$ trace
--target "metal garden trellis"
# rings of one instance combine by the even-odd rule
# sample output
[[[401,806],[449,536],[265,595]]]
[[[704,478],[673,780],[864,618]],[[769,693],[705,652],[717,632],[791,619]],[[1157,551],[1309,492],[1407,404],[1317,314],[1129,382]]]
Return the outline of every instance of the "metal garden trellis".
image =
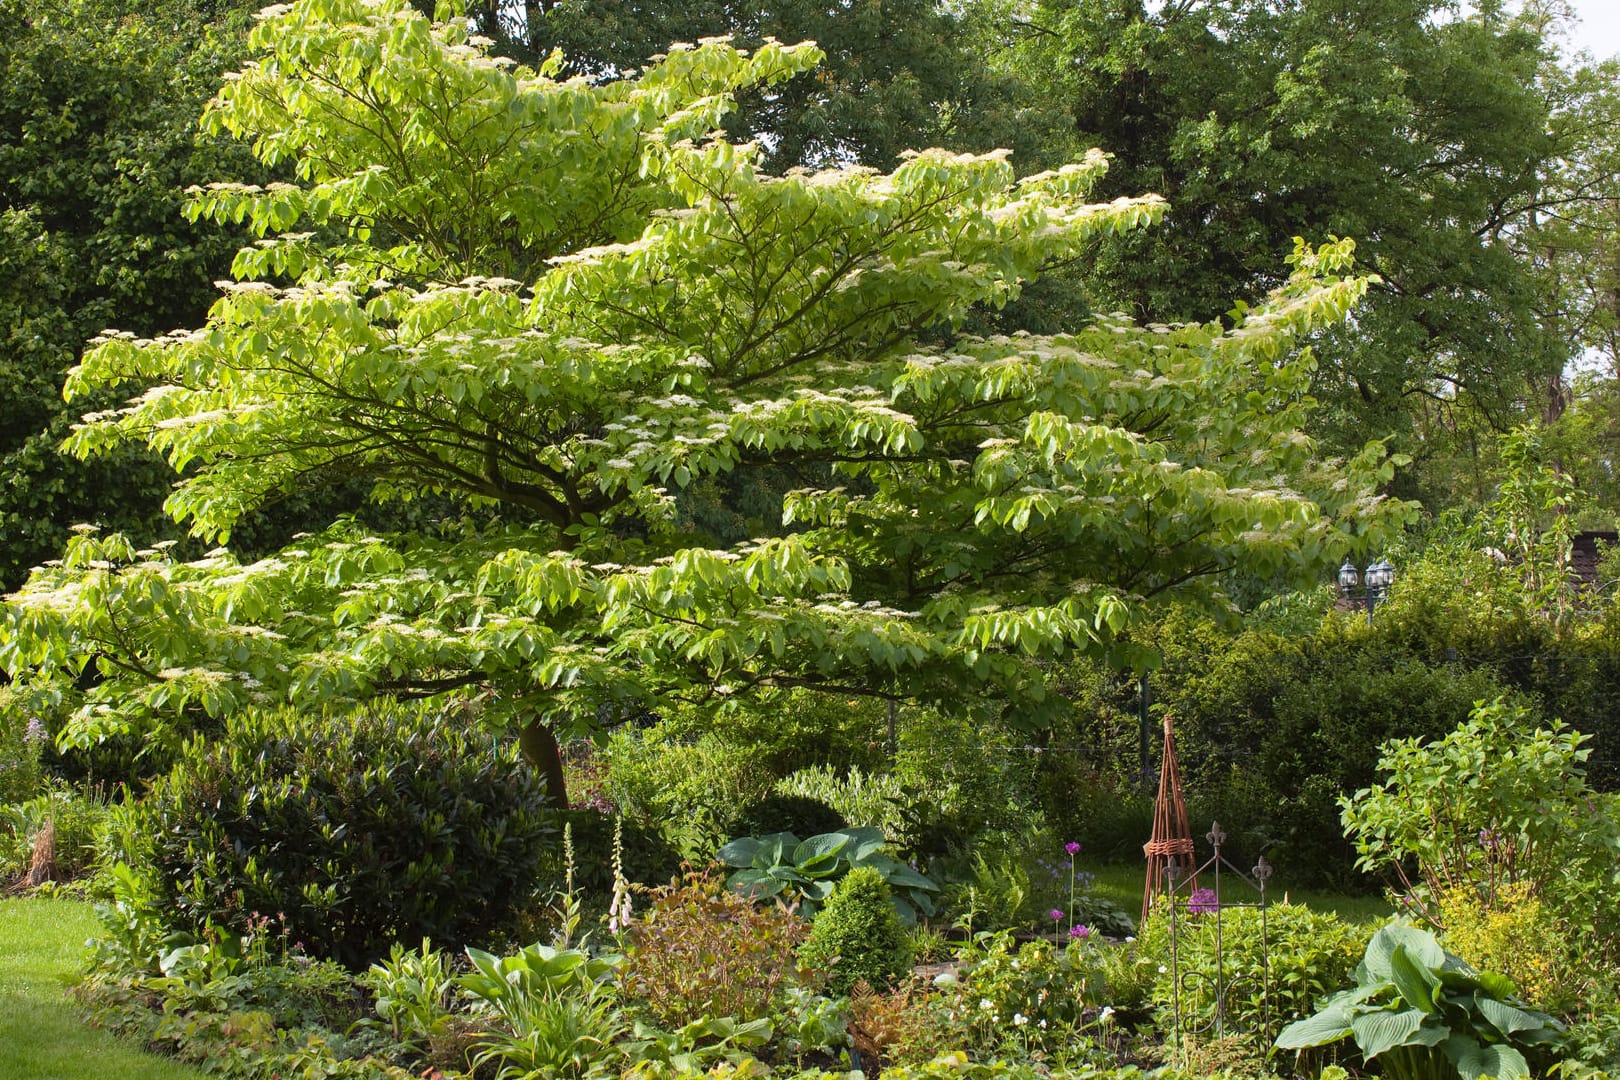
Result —
[[[1172,1044],[1180,1052],[1186,1037],[1210,1033],[1217,1039],[1227,1034],[1229,996],[1238,989],[1259,989],[1262,1035],[1269,1041],[1271,1027],[1267,884],[1274,871],[1263,855],[1249,874],[1238,869],[1221,852],[1227,836],[1216,821],[1205,837],[1212,849],[1209,859],[1195,866],[1195,853],[1176,755],[1171,715],[1163,720],[1163,752],[1152,834],[1144,849],[1148,864],[1143,899],[1142,923],[1150,917],[1155,901],[1162,899],[1168,907],[1173,1017]],[[1252,975],[1229,977],[1226,965],[1224,911],[1230,908],[1259,908],[1261,966],[1257,988]],[[1214,970],[1182,971],[1180,952],[1183,917],[1213,918]],[[1189,1025],[1184,1006],[1188,990],[1205,983],[1213,995],[1208,1020]],[[1256,902],[1228,902],[1222,897],[1223,868],[1253,888],[1259,897]],[[1201,874],[1213,880],[1214,889],[1193,903]]]
[[[1261,1035],[1268,1046],[1271,1039],[1269,938],[1267,885],[1274,870],[1263,855],[1247,874],[1226,859],[1221,850],[1227,838],[1219,823],[1214,821],[1206,837],[1213,851],[1208,859],[1184,877],[1174,863],[1167,865],[1172,999],[1173,1015],[1172,1045],[1179,1051],[1187,1037],[1208,1033],[1218,1040],[1227,1034],[1229,996],[1238,990],[1259,991]],[[1260,910],[1260,975],[1228,975],[1225,953],[1224,912],[1238,907]],[[1213,919],[1214,971],[1182,970],[1179,953],[1184,907],[1187,918]],[[1190,1024],[1183,1008],[1188,989],[1199,984],[1207,984],[1212,993],[1209,1020]],[[1256,901],[1230,902],[1222,898],[1223,867],[1256,892]],[[1213,878],[1212,895],[1193,900],[1199,873]]]

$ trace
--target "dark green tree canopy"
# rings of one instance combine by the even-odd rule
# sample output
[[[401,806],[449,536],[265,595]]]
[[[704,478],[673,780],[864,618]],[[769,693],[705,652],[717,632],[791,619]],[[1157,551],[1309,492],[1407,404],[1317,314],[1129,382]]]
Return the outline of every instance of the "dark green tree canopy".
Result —
[[[1494,3],[1460,13],[1446,0],[1284,0],[1183,0],[1150,7],[1139,0],[992,3],[981,18],[1002,43],[1006,67],[1069,109],[1076,145],[1103,145],[1116,157],[1104,192],[1157,191],[1172,205],[1164,228],[1106,244],[1093,281],[1101,300],[1145,318],[1207,319],[1223,313],[1231,296],[1276,285],[1278,258],[1299,234],[1357,236],[1358,255],[1383,278],[1352,322],[1324,335],[1313,391],[1324,404],[1311,423],[1332,445],[1355,446],[1369,433],[1397,433],[1414,453],[1423,446],[1409,430],[1422,400],[1439,409],[1466,402],[1501,430],[1517,421],[1522,402],[1557,376],[1569,354],[1568,338],[1537,318],[1542,285],[1511,239],[1541,206],[1564,151],[1542,76],[1552,55],[1538,23],[1509,17]]]
[[[172,478],[156,456],[132,449],[93,463],[62,457],[56,448],[85,404],[65,409],[61,385],[87,339],[111,324],[149,335],[196,322],[204,314],[241,238],[229,229],[184,220],[182,189],[190,183],[259,171],[248,153],[222,140],[199,138],[195,119],[223,73],[245,53],[245,5],[176,0],[137,4],[124,0],[16,1],[0,6],[0,588],[19,586],[29,568],[59,553],[72,522],[93,521],[148,537],[162,534],[160,507]]]

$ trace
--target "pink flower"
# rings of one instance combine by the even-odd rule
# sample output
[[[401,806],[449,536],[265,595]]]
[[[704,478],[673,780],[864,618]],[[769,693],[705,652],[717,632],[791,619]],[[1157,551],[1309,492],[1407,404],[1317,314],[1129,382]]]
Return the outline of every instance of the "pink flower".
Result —
[[[1090,936],[1091,932],[1089,927],[1082,924],[1071,927],[1069,933],[1070,939],[1083,940]]]
[[[1071,857],[1077,855],[1081,849],[1081,845],[1077,842],[1071,841],[1065,844],[1065,850]]]
[[[1059,922],[1065,917],[1065,913],[1059,909],[1053,909],[1048,912],[1049,917],[1055,922]]]

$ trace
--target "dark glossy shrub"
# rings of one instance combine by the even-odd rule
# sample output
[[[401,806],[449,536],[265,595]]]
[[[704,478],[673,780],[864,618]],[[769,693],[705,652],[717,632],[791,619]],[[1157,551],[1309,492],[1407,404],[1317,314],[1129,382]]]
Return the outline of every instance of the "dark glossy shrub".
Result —
[[[856,867],[845,876],[814,920],[809,937],[799,951],[805,965],[827,972],[828,988],[835,993],[848,993],[857,982],[864,982],[874,989],[888,990],[909,972],[912,958],[909,941],[892,904],[889,886],[878,871],[869,867]]]
[[[821,800],[804,796],[773,794],[761,799],[744,809],[735,828],[738,835],[758,836],[787,831],[799,836],[813,836],[846,828],[849,824],[839,812]]]
[[[258,912],[312,954],[358,968],[386,955],[392,942],[429,938],[448,949],[479,940],[501,924],[532,890],[542,855],[555,838],[543,812],[544,784],[509,748],[500,748],[464,719],[401,705],[377,704],[349,714],[317,717],[284,710],[234,718],[218,740],[189,742],[176,765],[134,812],[135,854],[173,928],[199,933],[209,922],[240,932]]]

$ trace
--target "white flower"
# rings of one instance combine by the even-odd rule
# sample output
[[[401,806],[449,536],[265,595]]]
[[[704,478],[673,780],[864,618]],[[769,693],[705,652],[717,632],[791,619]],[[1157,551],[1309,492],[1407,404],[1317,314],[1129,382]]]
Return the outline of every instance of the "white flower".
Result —
[[[1038,1027],[1043,1030],[1047,1028],[1047,1021],[1043,1018],[1038,1022]]]
[[[980,1000],[980,1009],[987,1011],[993,1009],[993,1004],[989,999],[985,998]]]
[[[934,986],[945,987],[957,985],[958,980],[955,974],[949,971],[943,971],[934,977],[933,982]]]
[[[1158,968],[1158,972],[1162,974],[1167,973],[1168,969],[1165,965],[1160,965]]]
[[[1108,1023],[1116,1010],[1111,1006],[1106,1006],[1100,1012],[1097,1020],[1101,1023]]]
[[[1024,1026],[1028,1023],[1029,1018],[1020,1012],[1015,1012],[1013,1019],[1015,1026]]]

